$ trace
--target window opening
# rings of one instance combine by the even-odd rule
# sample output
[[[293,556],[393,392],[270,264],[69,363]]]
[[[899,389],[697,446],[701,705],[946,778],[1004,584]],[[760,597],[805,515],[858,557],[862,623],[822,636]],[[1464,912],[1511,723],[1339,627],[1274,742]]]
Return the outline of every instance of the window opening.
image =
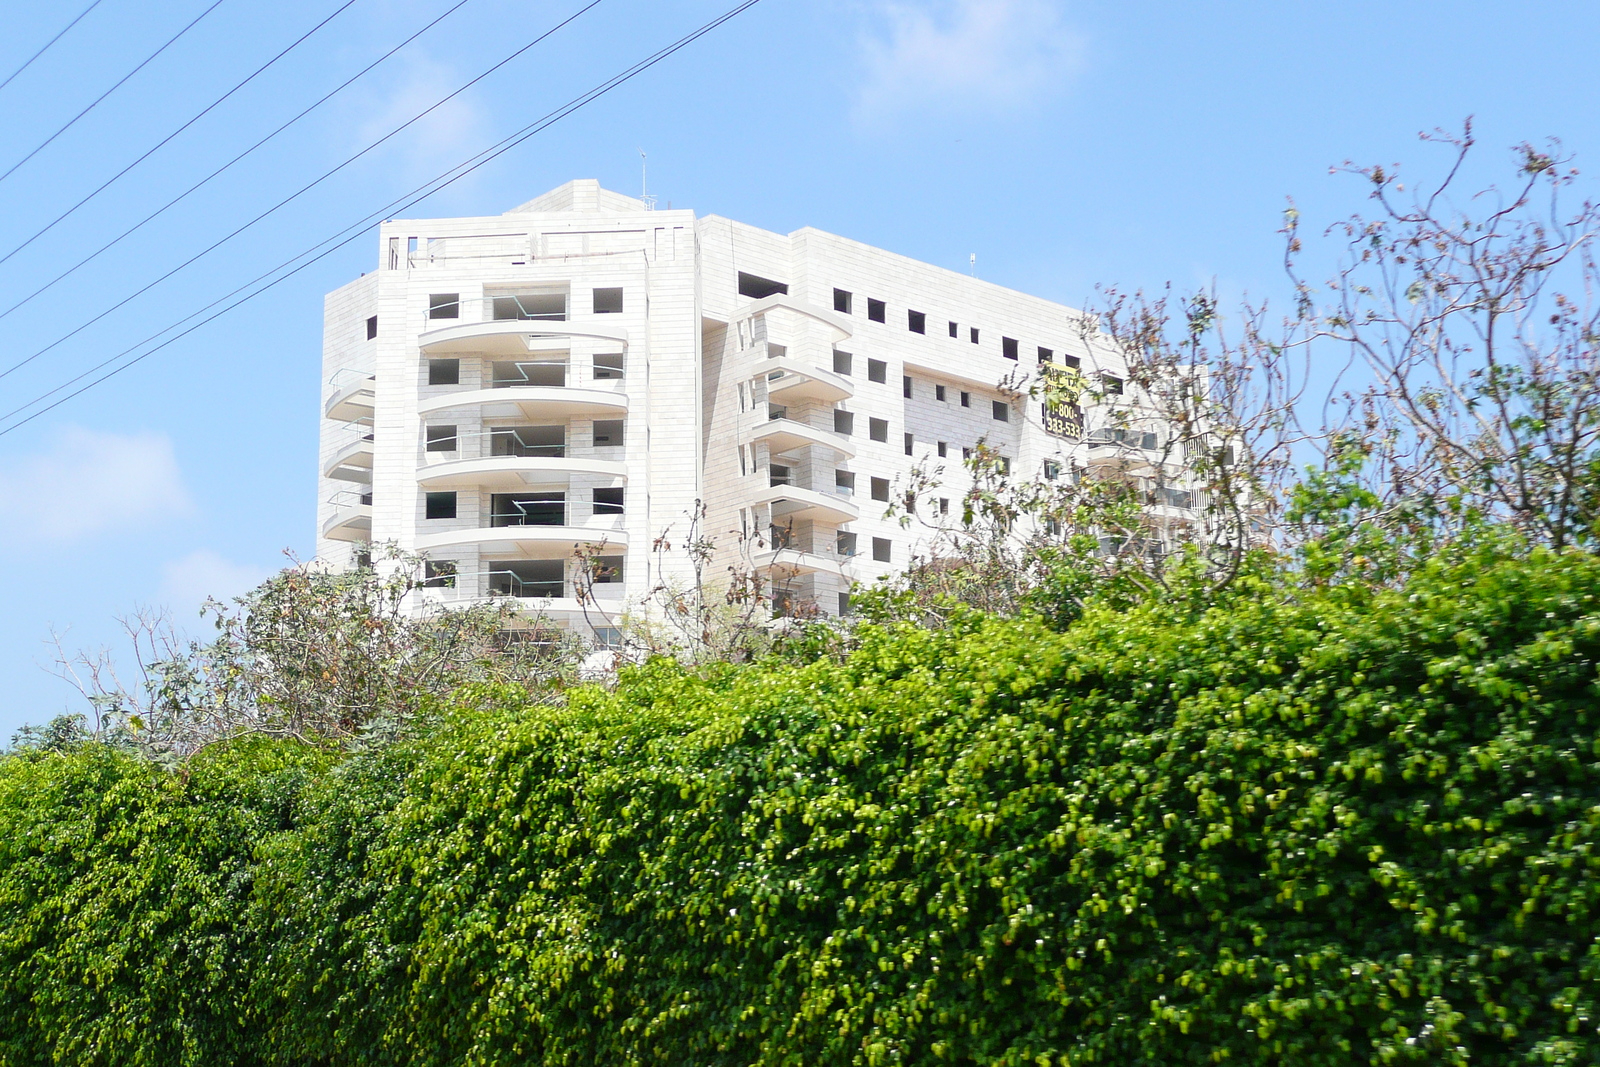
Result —
[[[454,519],[457,515],[457,493],[453,491],[429,492],[425,494],[425,519]]]
[[[564,560],[542,560],[490,561],[489,566],[489,590],[492,595],[508,596],[522,598],[552,598],[562,596],[564,591]]]
[[[738,295],[755,299],[761,299],[775,295],[785,295],[789,292],[787,284],[744,272],[738,272]]]
[[[598,353],[593,358],[593,374],[595,380],[617,380],[625,377],[625,355],[621,353]]]
[[[491,527],[526,526],[565,526],[565,491],[536,491],[523,493],[491,494]]]
[[[1004,358],[1015,360],[1019,359],[1019,343],[1016,339],[1008,337],[1002,337],[1002,354]]]
[[[887,442],[888,424],[887,420],[878,418],[869,418],[869,435],[871,440],[881,442]]]
[[[920,334],[926,334],[926,317],[924,313],[916,311],[908,311],[908,329],[912,332]]]
[[[428,359],[428,385],[459,385],[459,367],[460,361],[456,359]]]
[[[566,292],[535,291],[529,292],[489,294],[492,318],[497,321],[521,320],[566,321]]]
[[[979,332],[978,328],[974,327],[969,330],[969,339],[972,344],[979,344]]]
[[[839,530],[836,535],[836,553],[839,557],[846,558],[855,557],[857,550],[857,535],[853,532]]]
[[[834,432],[849,437],[853,431],[853,413],[842,409],[835,409],[833,413],[834,417]]]
[[[904,433],[904,453],[908,456],[913,455],[914,443],[914,436],[910,433]]]
[[[867,362],[869,381],[877,383],[886,383],[886,362],[881,360],[871,359],[869,358]]]
[[[432,320],[439,319],[456,319],[460,317],[460,302],[458,293],[445,293],[443,294],[430,294],[428,318]]]
[[[618,447],[624,445],[625,420],[595,420],[593,424],[593,446],[598,447]]]
[[[935,385],[935,399],[942,402],[946,400],[946,386],[942,385]]]
[[[624,290],[620,287],[611,287],[607,288],[595,288],[592,294],[593,314],[615,314],[622,313],[624,309]]]
[[[902,383],[903,398],[912,398],[913,394],[912,378],[909,376],[903,376]]]
[[[853,495],[855,483],[855,472],[835,469],[835,480],[836,494],[847,496]]]
[[[871,484],[871,496],[872,500],[888,502],[889,497],[889,478],[873,477],[869,480]]]
[[[851,353],[834,350],[833,355],[833,369],[835,373],[847,376],[852,374],[852,357]]]
[[[997,421],[1008,422],[1010,408],[1008,403],[1004,401],[992,401],[992,418]]]
[[[566,386],[567,363],[564,357],[525,361],[495,361],[493,365],[491,387],[496,388],[506,388],[524,386],[551,387],[562,387]]]
[[[624,513],[625,488],[597,488],[593,490],[593,510],[595,515],[620,515]]]
[[[834,311],[846,314],[852,314],[852,293],[835,287],[833,291],[833,305]]]
[[[884,301],[868,298],[868,317],[870,321],[882,323],[886,322],[886,305]]]
[[[873,560],[880,562],[891,562],[891,541],[886,538],[873,537]]]
[[[457,426],[453,425],[430,425],[425,428],[426,439],[425,452],[453,452],[458,450]]]
[[[366,321],[366,338],[369,340],[376,339],[378,332],[378,319],[376,315],[369,317]]]
[[[458,560],[426,560],[424,564],[424,575],[423,586],[427,588],[455,588],[458,571]]]

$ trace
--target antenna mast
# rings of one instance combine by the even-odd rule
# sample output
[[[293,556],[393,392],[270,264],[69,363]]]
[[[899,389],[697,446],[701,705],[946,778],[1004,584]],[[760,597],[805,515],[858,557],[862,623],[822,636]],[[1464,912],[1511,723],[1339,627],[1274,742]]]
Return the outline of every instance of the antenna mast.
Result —
[[[639,151],[641,159],[641,199],[645,204],[647,210],[655,210],[656,198],[647,193],[647,154],[641,147]]]

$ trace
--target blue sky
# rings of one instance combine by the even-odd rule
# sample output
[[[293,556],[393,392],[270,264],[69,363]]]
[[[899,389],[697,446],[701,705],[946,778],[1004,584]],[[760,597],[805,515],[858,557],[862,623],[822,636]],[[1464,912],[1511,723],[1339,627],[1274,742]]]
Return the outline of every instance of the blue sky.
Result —
[[[640,147],[649,152],[650,188],[661,200],[783,231],[812,225],[958,270],[975,254],[980,277],[1079,306],[1102,284],[1151,288],[1216,283],[1225,296],[1281,294],[1279,219],[1286,195],[1296,197],[1311,232],[1363,206],[1360,183],[1328,172],[1345,159],[1435,169],[1442,155],[1417,143],[1417,132],[1475,115],[1486,175],[1514,142],[1560,136],[1581,165],[1595,157],[1600,5],[1569,3],[1305,3],[1153,4],[1043,0],[763,0],[731,23],[413,210],[412,216],[496,213],[576,176],[637,193]],[[376,242],[366,235],[255,301],[0,439],[0,541],[10,562],[0,600],[0,735],[78,705],[72,689],[46,672],[52,631],[71,649],[117,645],[116,616],[163,604],[199,634],[196,606],[206,594],[235,594],[314,542],[321,294],[376,264]],[[734,0],[610,0],[317,189],[117,312],[105,310],[581,7],[584,0],[470,0],[436,27],[178,207],[0,322],[6,367],[87,322],[89,328],[0,381],[0,410],[8,411],[200,307],[726,10]],[[0,252],[2,256],[337,8],[344,0],[224,0],[166,51],[0,184]],[[0,269],[1,312],[237,153],[451,6],[456,0],[357,0],[304,44]],[[215,0],[105,0],[0,92],[0,171],[10,168]],[[2,79],[87,6],[89,0],[13,4],[0,50]]]

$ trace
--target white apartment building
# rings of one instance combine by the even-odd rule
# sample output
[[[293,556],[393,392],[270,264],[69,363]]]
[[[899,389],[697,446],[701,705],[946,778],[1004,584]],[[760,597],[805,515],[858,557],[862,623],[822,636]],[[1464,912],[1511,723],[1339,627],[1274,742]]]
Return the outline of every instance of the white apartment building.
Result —
[[[605,631],[661,582],[685,583],[692,573],[683,545],[693,515],[717,547],[706,574],[754,568],[779,604],[807,601],[830,613],[846,609],[851,587],[907,565],[931,532],[885,515],[915,463],[938,470],[950,492],[927,503],[935,524],[946,507],[953,522],[968,482],[963,453],[984,439],[1021,477],[1081,468],[1091,444],[1046,430],[1040,404],[1001,386],[1049,363],[1117,377],[1113,355],[1088,350],[1074,309],[814,229],[783,235],[685,209],[664,210],[579,179],[498,216],[386,222],[380,231],[378,267],[326,297],[318,557],[333,566],[355,566],[366,543],[390,542],[427,560],[428,596],[456,603],[496,595],[515,595],[560,624]],[[587,606],[574,595],[581,552],[600,579]]]

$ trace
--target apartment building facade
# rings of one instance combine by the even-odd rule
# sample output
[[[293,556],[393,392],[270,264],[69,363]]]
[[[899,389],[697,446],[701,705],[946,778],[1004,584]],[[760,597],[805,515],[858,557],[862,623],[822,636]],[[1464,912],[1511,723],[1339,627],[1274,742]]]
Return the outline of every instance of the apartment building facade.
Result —
[[[714,543],[701,577],[754,572],[781,611],[805,604],[830,613],[847,610],[851,587],[905,567],[958,512],[969,481],[962,457],[982,440],[1019,476],[1050,476],[1084,467],[1093,443],[1017,388],[1044,367],[1079,368],[1115,384],[1123,372],[1109,348],[1089,342],[1075,310],[812,228],[785,235],[688,210],[663,210],[580,179],[499,216],[388,222],[380,230],[378,268],[326,297],[318,557],[333,567],[358,566],[369,543],[390,543],[427,561],[422,597],[458,603],[494,596],[515,596],[546,618],[608,638],[623,612],[639,609],[654,589],[695,580],[686,542],[694,534]],[[909,526],[888,513],[917,464],[940,484]]]

